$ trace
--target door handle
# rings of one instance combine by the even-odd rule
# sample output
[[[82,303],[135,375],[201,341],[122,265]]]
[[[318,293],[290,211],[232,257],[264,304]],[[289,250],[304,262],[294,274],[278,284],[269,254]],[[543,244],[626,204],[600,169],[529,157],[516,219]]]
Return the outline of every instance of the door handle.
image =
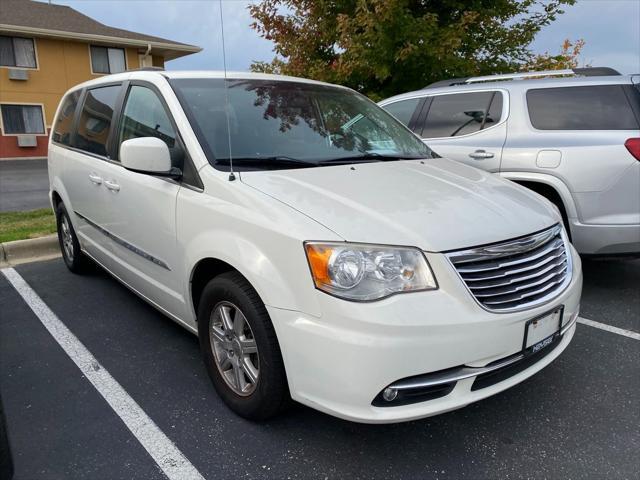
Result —
[[[106,180],[105,179],[104,184],[108,189],[112,191],[117,192],[120,190],[120,186],[114,181],[110,181]]]
[[[469,157],[479,160],[482,159],[493,158],[494,154],[490,152],[486,152],[485,150],[477,150],[474,152],[469,154]]]
[[[90,181],[95,184],[98,185],[102,184],[103,181],[101,177],[93,173],[92,173],[88,176],[90,180]]]

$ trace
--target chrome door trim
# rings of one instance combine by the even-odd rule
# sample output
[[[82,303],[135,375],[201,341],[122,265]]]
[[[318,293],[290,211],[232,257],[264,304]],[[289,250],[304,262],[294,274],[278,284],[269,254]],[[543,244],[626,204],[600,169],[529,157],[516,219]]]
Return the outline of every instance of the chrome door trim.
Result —
[[[157,258],[143,250],[128,242],[99,225],[78,212],[74,210],[74,213],[85,221],[90,225],[118,244],[147,260],[171,272],[171,269],[166,262]]]

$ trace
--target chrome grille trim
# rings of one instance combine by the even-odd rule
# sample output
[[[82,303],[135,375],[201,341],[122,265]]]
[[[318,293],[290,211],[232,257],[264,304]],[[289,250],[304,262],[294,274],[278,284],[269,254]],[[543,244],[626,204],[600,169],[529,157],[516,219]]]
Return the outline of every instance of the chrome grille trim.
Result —
[[[495,312],[510,312],[528,309],[543,304],[560,294],[570,282],[572,277],[572,264],[567,235],[559,224],[548,229],[525,237],[501,243],[445,253],[451,263],[474,298],[484,309]]]
[[[517,265],[529,262],[544,257],[557,257],[564,254],[563,242],[559,241],[554,241],[551,245],[545,246],[539,251],[524,258],[515,259],[510,261],[498,262],[494,259],[488,261],[482,261],[482,264],[475,267],[464,266],[457,269],[462,273],[470,273],[481,272],[500,269],[505,267]]]

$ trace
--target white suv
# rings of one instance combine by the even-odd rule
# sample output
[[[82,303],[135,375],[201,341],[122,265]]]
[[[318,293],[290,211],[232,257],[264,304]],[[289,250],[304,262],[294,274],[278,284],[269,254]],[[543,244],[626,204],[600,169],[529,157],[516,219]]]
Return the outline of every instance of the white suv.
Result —
[[[524,188],[465,165],[434,157],[426,146],[391,115],[350,89],[301,79],[253,74],[196,73],[138,71],[104,77],[78,86],[64,97],[55,119],[49,150],[50,199],[56,211],[63,258],[71,272],[81,272],[91,258],[174,321],[199,335],[203,357],[216,390],[232,409],[246,418],[263,419],[279,412],[292,399],[336,416],[361,422],[390,422],[419,418],[454,409],[509,388],[545,367],[565,349],[574,335],[582,284],[581,262],[564,232],[559,214],[550,204]]]
[[[600,255],[640,254],[640,84],[640,76],[620,75],[608,68],[581,69],[468,78],[443,81],[421,90],[386,99],[379,104],[406,124],[440,155],[490,171],[517,182],[546,197],[558,207],[570,232],[571,241],[580,253]]]

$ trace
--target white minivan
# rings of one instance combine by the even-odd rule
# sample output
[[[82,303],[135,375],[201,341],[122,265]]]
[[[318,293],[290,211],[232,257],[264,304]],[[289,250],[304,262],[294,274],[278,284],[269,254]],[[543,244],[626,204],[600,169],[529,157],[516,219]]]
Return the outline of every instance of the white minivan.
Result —
[[[64,96],[55,118],[49,148],[50,199],[56,212],[63,259],[71,271],[80,272],[94,261],[160,311],[199,336],[204,361],[216,390],[228,406],[245,418],[265,419],[281,411],[292,399],[341,418],[370,423],[405,421],[452,410],[509,388],[536,373],[559,356],[574,336],[582,285],[581,265],[554,206],[526,189],[471,167],[435,156],[408,128],[366,98],[347,88],[297,78],[243,73],[195,72],[134,71],[105,77],[76,86]]]

